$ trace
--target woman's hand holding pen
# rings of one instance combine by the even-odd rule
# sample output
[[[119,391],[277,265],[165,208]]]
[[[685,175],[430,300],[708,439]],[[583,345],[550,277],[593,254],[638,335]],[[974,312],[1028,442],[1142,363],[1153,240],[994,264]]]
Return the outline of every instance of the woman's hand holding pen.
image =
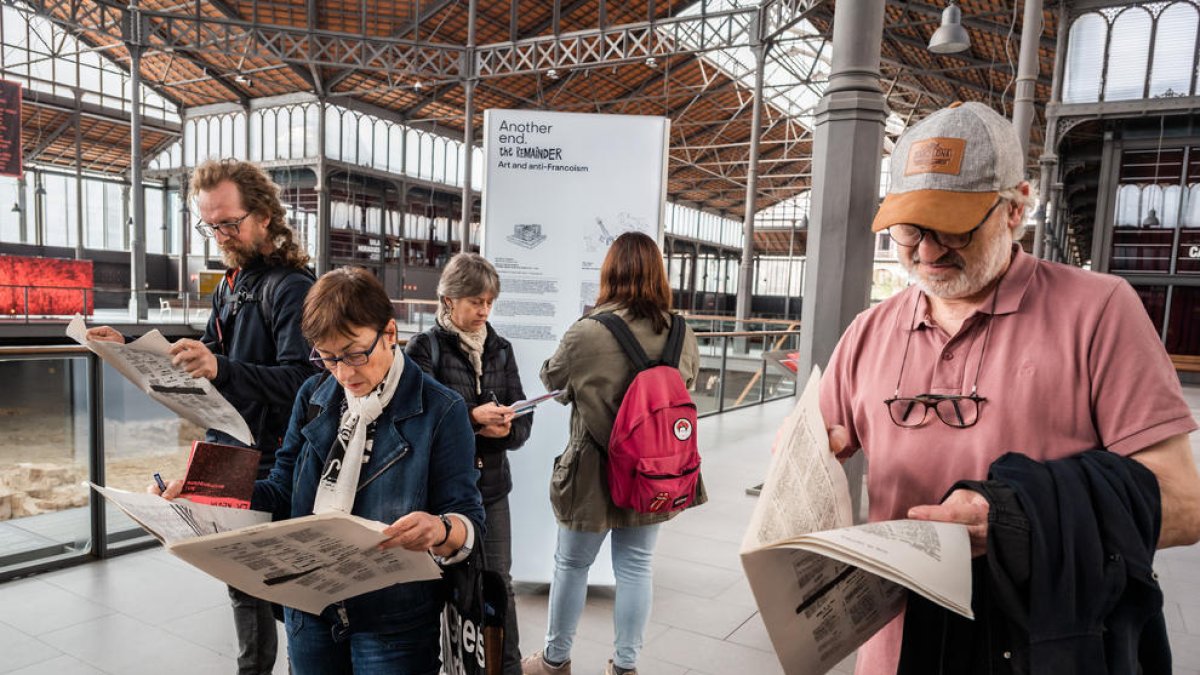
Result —
[[[470,413],[470,420],[480,426],[488,426],[507,425],[512,422],[515,413],[510,406],[502,406],[495,400],[492,401],[480,406],[475,406]]]
[[[168,483],[163,481],[159,473],[153,474],[154,482],[147,486],[146,492],[156,495],[161,496],[165,499],[171,500],[179,496],[182,490],[184,484],[184,480],[173,480]]]

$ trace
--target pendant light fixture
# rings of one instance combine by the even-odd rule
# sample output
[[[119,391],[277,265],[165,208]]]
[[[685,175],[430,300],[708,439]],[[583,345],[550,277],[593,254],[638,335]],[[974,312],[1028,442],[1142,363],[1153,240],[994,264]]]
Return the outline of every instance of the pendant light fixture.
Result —
[[[962,23],[961,11],[956,0],[950,0],[942,14],[941,24],[931,38],[928,47],[929,51],[939,54],[948,54],[961,52],[967,50],[970,46],[970,38]]]

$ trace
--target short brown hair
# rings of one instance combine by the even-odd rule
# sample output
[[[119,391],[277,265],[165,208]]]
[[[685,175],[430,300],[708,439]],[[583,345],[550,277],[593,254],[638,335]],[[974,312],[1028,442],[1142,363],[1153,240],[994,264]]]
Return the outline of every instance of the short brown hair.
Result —
[[[596,301],[597,305],[613,303],[627,310],[633,318],[650,320],[656,332],[660,332],[670,326],[664,314],[670,311],[672,298],[661,253],[655,241],[647,235],[637,232],[626,232],[618,237],[611,246],[600,269],[600,292]]]
[[[306,267],[309,257],[296,241],[293,230],[287,223],[285,210],[280,199],[280,189],[262,169],[249,162],[234,159],[206,160],[193,171],[189,191],[194,195],[202,191],[210,191],[227,180],[237,186],[243,207],[246,211],[268,219],[268,236],[274,245],[274,250],[266,256],[268,264],[298,268]]]
[[[394,316],[391,301],[383,286],[371,272],[361,267],[344,267],[330,271],[319,278],[309,291],[305,299],[301,327],[304,337],[312,344],[337,335],[351,337],[353,329],[367,327],[382,331]]]

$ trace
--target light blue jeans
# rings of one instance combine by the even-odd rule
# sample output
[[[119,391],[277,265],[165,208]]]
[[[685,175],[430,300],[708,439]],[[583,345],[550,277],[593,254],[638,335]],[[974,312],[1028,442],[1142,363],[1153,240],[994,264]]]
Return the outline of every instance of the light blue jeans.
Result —
[[[643,643],[644,630],[650,615],[652,600],[652,558],[660,525],[613,529],[605,532],[584,532],[559,528],[555,556],[555,568],[550,590],[548,625],[544,655],[550,661],[561,662],[569,659],[574,637],[586,600],[588,573],[605,538],[611,532],[612,563],[616,582],[614,609],[614,664],[623,668],[634,668]]]

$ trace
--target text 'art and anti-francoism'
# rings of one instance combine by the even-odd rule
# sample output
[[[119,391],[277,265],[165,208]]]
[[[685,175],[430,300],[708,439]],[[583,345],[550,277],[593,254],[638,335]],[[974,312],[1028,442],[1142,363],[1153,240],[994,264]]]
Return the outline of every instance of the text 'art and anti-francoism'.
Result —
[[[549,145],[549,137],[554,125],[534,122],[520,122],[500,121],[496,140],[499,144],[498,161],[497,168],[531,171],[558,172],[586,172],[590,170],[588,166],[565,161],[563,148]]]

